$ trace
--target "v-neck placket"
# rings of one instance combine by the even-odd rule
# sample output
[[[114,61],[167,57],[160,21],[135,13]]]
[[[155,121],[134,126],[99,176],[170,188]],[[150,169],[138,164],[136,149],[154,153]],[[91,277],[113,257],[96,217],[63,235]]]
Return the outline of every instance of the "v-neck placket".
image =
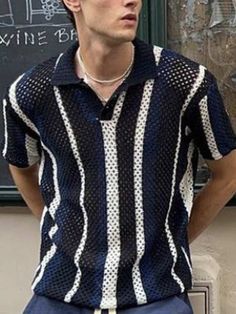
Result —
[[[106,104],[104,105],[96,93],[88,84],[84,82],[83,78],[77,76],[74,66],[74,56],[79,46],[79,42],[74,43],[62,56],[59,60],[56,66],[52,77],[51,84],[55,86],[77,85],[87,89],[87,92],[94,93],[93,101],[96,101],[95,107],[97,107],[96,112],[95,120],[105,123],[113,123],[117,121],[122,109],[126,94],[131,86],[141,84],[150,79],[155,79],[160,73],[159,65],[158,65],[153,52],[153,48],[138,38],[136,37],[132,42],[135,47],[134,63],[131,71],[123,82],[113,93]]]
[[[100,99],[101,106],[102,105],[99,116],[97,119],[98,120],[106,122],[116,120],[118,114],[119,116],[120,114],[120,110],[123,108],[120,108],[120,102],[122,98],[123,100],[122,105],[124,101],[125,96],[124,98],[123,96],[125,92],[125,95],[128,89],[127,78],[126,79],[122,84],[118,86],[106,103],[107,104],[103,105]],[[118,105],[118,109],[117,107]]]

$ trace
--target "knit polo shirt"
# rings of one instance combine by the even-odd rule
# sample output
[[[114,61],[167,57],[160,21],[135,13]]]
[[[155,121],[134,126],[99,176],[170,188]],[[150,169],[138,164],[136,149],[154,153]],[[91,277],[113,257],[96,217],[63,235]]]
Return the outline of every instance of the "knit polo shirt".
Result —
[[[145,43],[136,37],[133,41],[135,48],[134,64],[131,73],[117,89],[104,107],[95,92],[75,73],[74,58],[79,42],[75,43],[64,53],[32,68],[16,79],[8,89],[3,104],[4,125],[5,129],[2,147],[2,155],[9,163],[22,168],[39,163],[39,185],[45,204],[40,223],[41,244],[39,261],[31,286],[33,293],[53,298],[78,306],[102,309],[127,308],[153,302],[186,291],[192,287],[192,266],[187,234],[187,229],[193,201],[194,187],[199,151],[205,159],[220,159],[236,147],[236,138],[214,76],[207,68],[172,50]]]

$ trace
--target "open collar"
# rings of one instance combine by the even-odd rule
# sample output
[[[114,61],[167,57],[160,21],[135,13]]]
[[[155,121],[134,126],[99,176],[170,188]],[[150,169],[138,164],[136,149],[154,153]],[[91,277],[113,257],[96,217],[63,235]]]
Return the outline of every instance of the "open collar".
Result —
[[[158,68],[153,51],[153,46],[143,41],[137,37],[132,41],[135,47],[134,65],[130,74],[124,83],[129,86],[144,82],[149,79],[153,79],[158,76]],[[56,86],[83,83],[83,79],[78,77],[75,71],[74,62],[74,58],[80,42],[76,41],[63,53],[56,66],[52,77],[51,84]]]

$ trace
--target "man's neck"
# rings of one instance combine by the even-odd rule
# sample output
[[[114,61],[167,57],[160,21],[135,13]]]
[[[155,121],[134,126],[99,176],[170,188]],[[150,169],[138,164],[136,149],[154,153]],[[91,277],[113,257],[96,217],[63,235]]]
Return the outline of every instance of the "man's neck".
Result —
[[[119,45],[109,46],[105,44],[98,41],[94,41],[90,42],[80,40],[80,54],[83,60],[84,65],[88,73],[94,77],[101,80],[109,80],[120,76],[126,71],[130,64],[132,60],[133,53],[133,43],[130,41]]]

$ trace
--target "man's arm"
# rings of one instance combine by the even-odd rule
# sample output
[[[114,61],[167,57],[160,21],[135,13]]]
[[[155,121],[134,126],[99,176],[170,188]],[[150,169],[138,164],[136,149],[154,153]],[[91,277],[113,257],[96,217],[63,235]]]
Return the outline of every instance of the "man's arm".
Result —
[[[11,174],[18,189],[26,203],[31,210],[34,215],[40,220],[44,206],[44,202],[41,194],[40,191],[38,183],[38,168],[39,168],[38,164],[35,164],[29,167],[25,168],[20,168],[13,165],[9,164],[9,167]]]
[[[212,177],[209,181],[204,187],[196,196],[194,200],[192,210],[188,227],[188,233],[189,243],[194,242],[192,241],[200,235],[214,219],[222,208],[223,208],[236,192],[236,151],[234,148],[229,154],[218,160],[206,160],[207,165],[212,173]]]

